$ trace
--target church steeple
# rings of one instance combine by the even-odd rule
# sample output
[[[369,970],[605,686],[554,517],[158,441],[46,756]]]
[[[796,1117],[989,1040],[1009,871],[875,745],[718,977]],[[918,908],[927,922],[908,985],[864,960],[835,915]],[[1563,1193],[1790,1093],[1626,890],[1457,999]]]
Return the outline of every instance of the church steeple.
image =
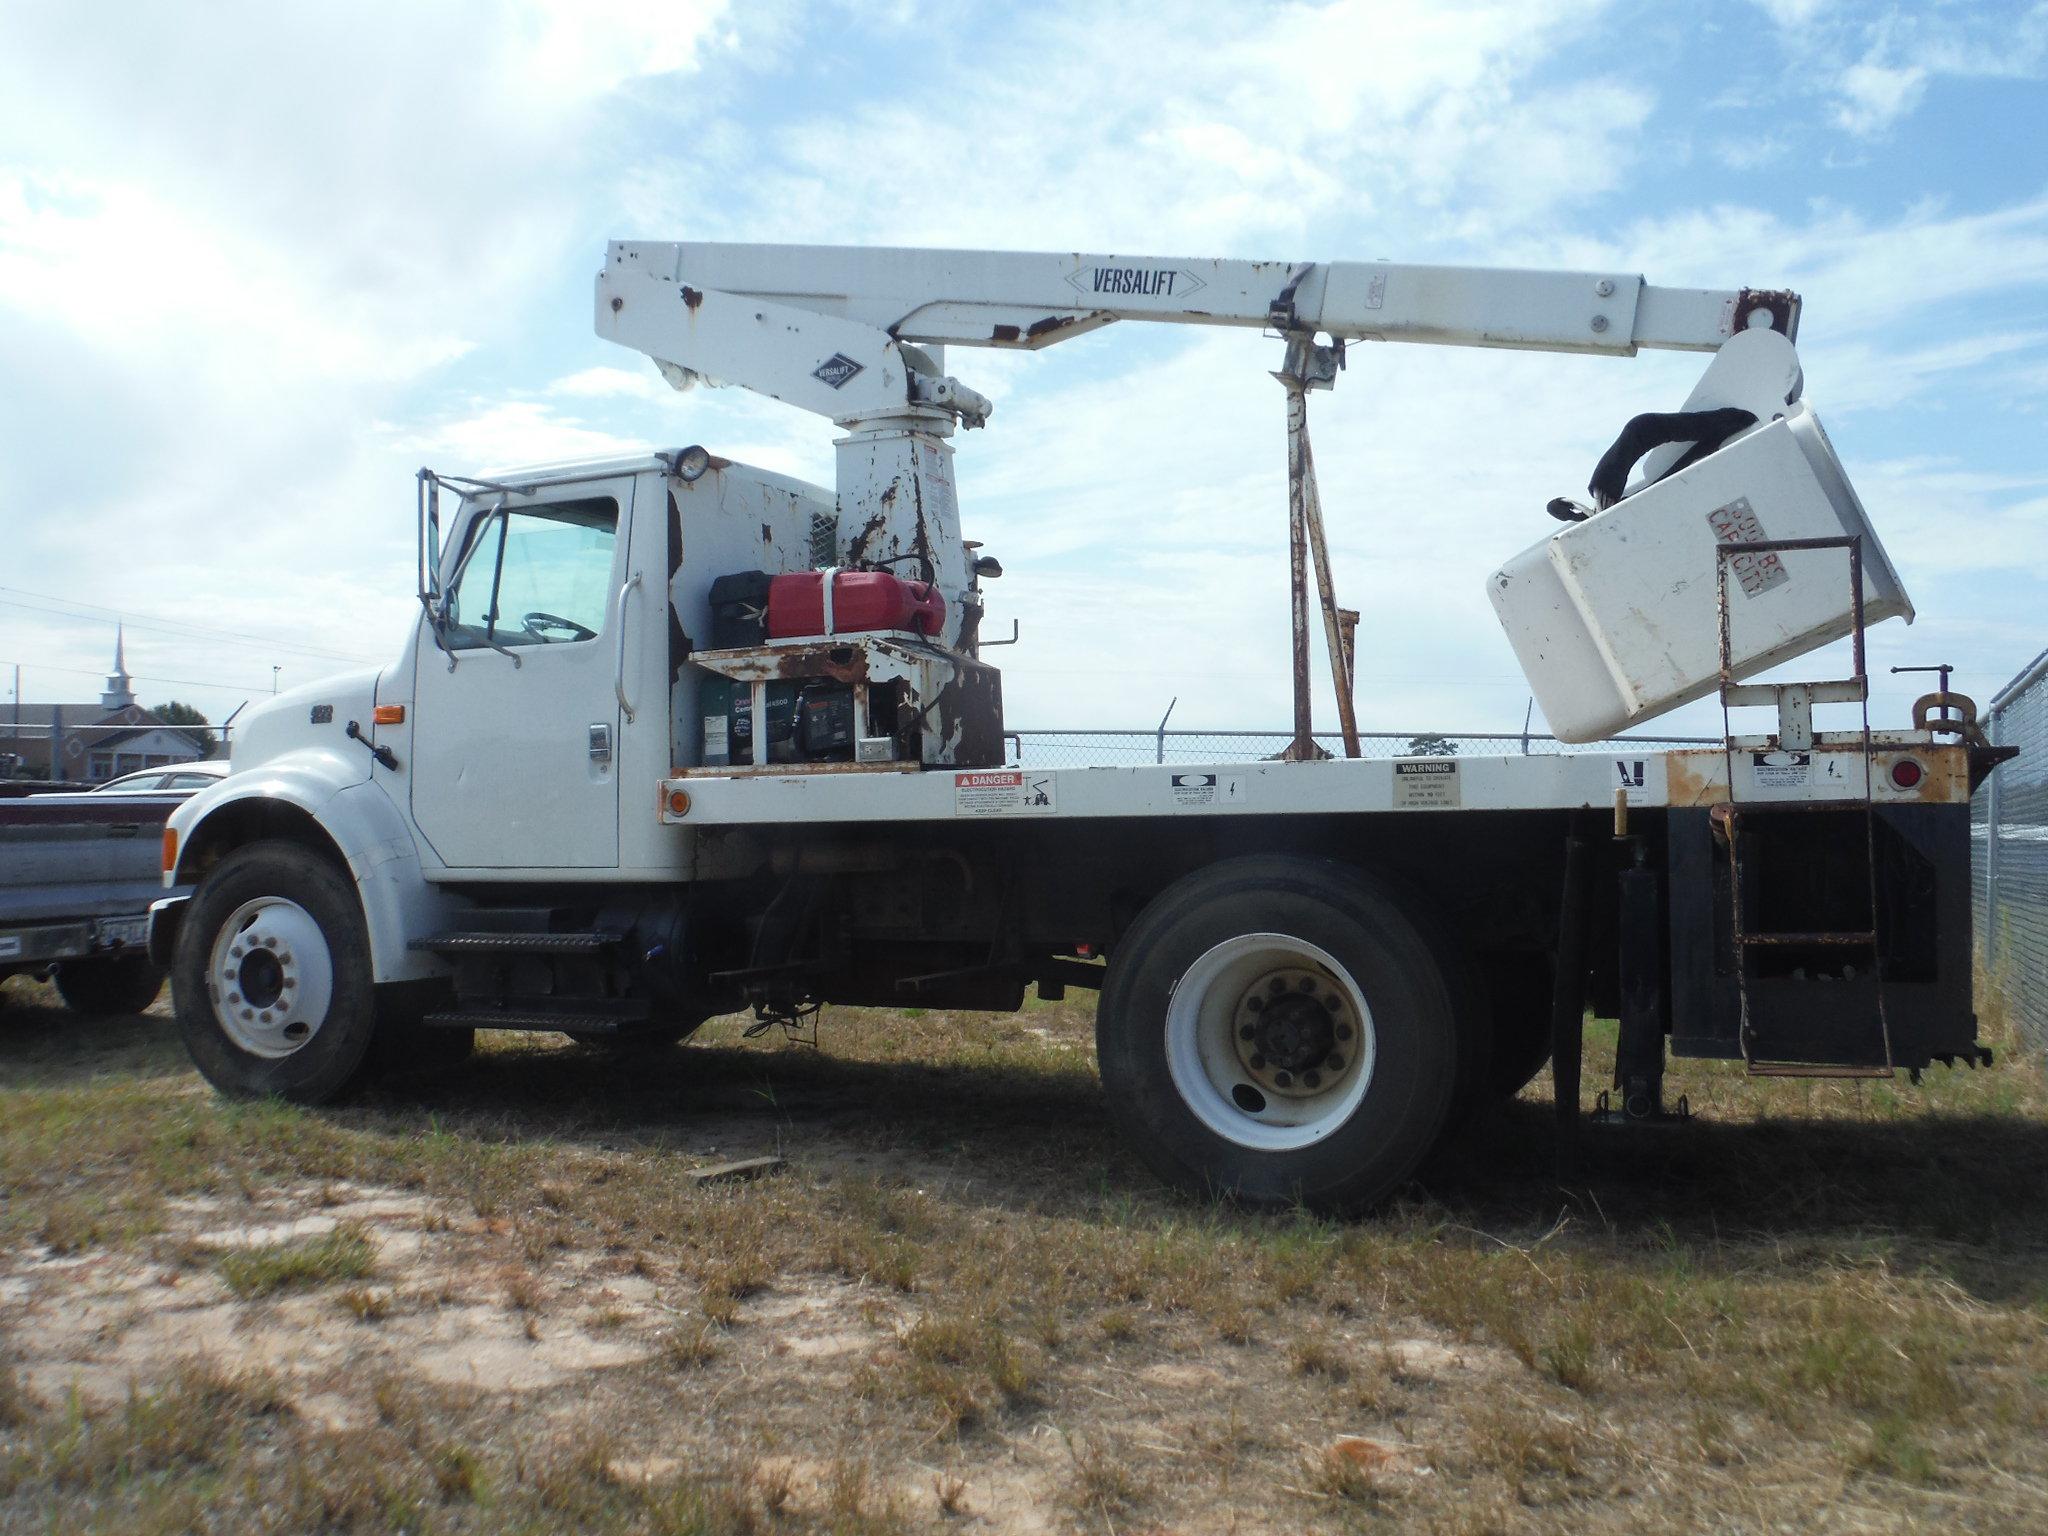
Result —
[[[133,706],[136,702],[131,679],[125,668],[123,628],[117,624],[117,644],[113,671],[107,678],[107,686],[101,697],[101,706],[109,715]]]

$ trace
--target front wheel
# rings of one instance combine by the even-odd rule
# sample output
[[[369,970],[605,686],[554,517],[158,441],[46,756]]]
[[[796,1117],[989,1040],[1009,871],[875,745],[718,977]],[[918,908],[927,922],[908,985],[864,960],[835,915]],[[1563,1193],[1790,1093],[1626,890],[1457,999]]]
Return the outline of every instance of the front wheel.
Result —
[[[58,968],[53,981],[62,1000],[72,1011],[95,1015],[131,1015],[140,1013],[154,1002],[162,987],[163,974],[142,955],[63,962]]]
[[[353,884],[336,865],[298,844],[267,840],[230,853],[207,875],[181,928],[173,968],[175,1011],[193,1062],[215,1088],[236,1098],[274,1094],[299,1103],[320,1103],[344,1093],[363,1072],[376,1032],[376,1008],[366,924]]]
[[[1196,1195],[1229,1194],[1260,1206],[1299,1204],[1330,1213],[1352,1212],[1386,1197],[1416,1170],[1444,1125],[1460,1068],[1454,995],[1430,941],[1387,890],[1345,866],[1302,857],[1258,856],[1227,861],[1184,879],[1155,899],[1116,945],[1098,1014],[1098,1055],[1112,1112],[1140,1155],[1169,1182]]]

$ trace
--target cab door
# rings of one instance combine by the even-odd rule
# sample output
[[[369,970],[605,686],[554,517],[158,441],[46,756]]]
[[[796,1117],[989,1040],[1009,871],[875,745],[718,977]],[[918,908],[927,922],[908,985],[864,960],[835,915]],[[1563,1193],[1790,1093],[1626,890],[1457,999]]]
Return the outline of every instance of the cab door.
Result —
[[[510,495],[477,511],[457,532],[444,574],[443,649],[423,636],[417,651],[410,779],[413,817],[432,850],[452,869],[600,869],[618,866],[618,792],[620,612],[634,480],[623,476]]]

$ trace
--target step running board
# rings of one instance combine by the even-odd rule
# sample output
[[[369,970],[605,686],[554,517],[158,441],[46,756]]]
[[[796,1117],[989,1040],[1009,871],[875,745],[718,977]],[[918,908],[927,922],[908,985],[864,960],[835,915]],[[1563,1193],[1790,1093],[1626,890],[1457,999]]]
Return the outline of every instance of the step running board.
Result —
[[[1893,1079],[1897,1069],[1887,1066],[1862,1066],[1816,1063],[1753,1061],[1748,1064],[1749,1077],[1869,1080]]]
[[[496,932],[461,932],[440,935],[413,941],[409,947],[414,950],[445,954],[484,953],[570,954],[592,953],[620,943],[623,935],[607,932],[546,933]]]
[[[1877,941],[1877,934],[1867,931],[1813,931],[1809,932],[1779,932],[1741,933],[1736,936],[1737,942],[1744,945],[1767,946],[1811,946],[1874,947]]]
[[[601,1034],[616,1034],[626,1024],[644,1022],[644,1017],[608,1012],[581,1013],[486,1009],[473,1009],[428,1013],[421,1022],[428,1028],[458,1028]]]

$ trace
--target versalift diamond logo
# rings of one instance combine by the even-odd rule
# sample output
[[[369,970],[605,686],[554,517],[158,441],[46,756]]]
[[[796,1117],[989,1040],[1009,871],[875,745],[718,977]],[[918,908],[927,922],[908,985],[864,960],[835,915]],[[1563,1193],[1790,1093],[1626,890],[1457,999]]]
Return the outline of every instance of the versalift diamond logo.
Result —
[[[813,376],[835,390],[840,388],[864,369],[863,365],[841,353],[836,353],[813,370]]]

